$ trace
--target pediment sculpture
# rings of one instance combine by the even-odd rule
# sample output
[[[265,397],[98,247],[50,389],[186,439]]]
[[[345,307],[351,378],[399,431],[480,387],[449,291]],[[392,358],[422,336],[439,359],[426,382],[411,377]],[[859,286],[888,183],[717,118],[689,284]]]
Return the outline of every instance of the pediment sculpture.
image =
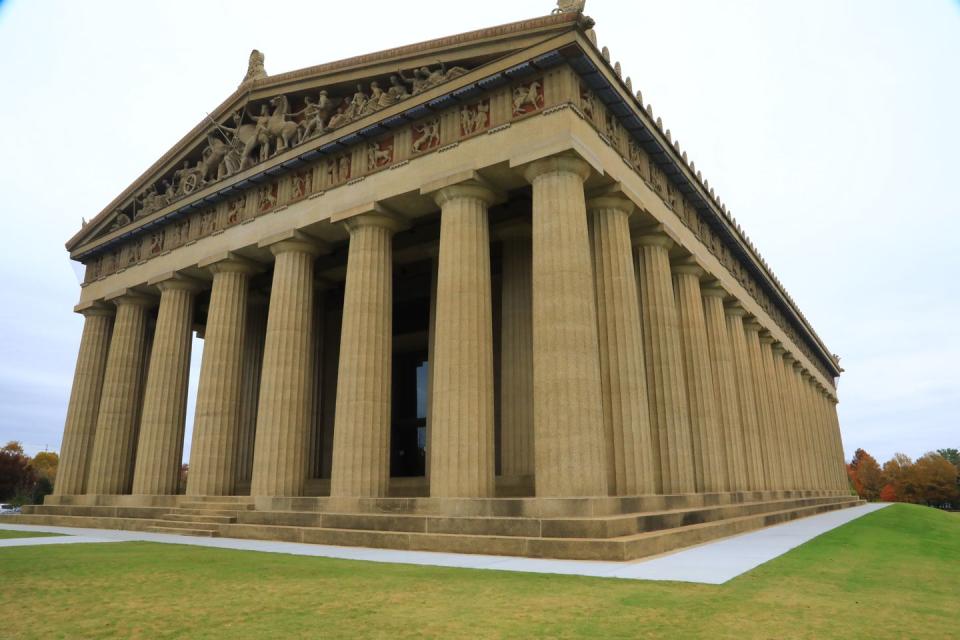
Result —
[[[112,231],[153,213],[216,182],[265,161],[291,148],[433,88],[468,72],[466,67],[441,64],[435,67],[424,66],[357,84],[352,92],[335,94],[333,89],[321,88],[315,92],[277,95],[270,98],[245,104],[220,122],[210,120],[211,128],[198,152],[196,148],[179,166],[140,192],[130,204],[120,210],[108,230]],[[267,76],[263,70],[263,55],[256,51],[251,54],[250,69],[244,81]]]

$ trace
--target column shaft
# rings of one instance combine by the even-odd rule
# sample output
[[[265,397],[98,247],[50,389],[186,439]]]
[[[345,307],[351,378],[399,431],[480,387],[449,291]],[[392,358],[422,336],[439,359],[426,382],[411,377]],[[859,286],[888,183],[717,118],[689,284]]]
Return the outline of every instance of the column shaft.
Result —
[[[389,488],[389,468],[392,361],[392,236],[397,227],[393,218],[375,214],[365,214],[346,221],[350,234],[341,337],[334,434],[331,489],[331,496],[386,496]]]
[[[773,443],[773,431],[775,427],[770,401],[770,393],[768,387],[759,337],[760,325],[752,318],[744,323],[749,361],[750,374],[753,380],[757,415],[759,448],[764,472],[764,485],[769,490],[783,490],[782,475],[780,471],[781,462],[776,455]]]
[[[241,396],[243,377],[243,358],[247,318],[249,279],[253,269],[251,264],[241,259],[229,258],[208,265],[214,275],[204,336],[204,344],[196,403],[186,494],[191,495],[232,495],[235,491],[237,450],[239,436]]]
[[[725,454],[727,484],[726,491],[742,491],[748,488],[744,456],[744,434],[739,409],[736,385],[736,377],[727,327],[724,315],[723,301],[727,294],[722,288],[715,286],[702,289],[705,320],[712,376],[714,386],[720,435]]]
[[[659,232],[641,236],[638,240],[639,249],[640,301],[649,401],[655,448],[659,452],[660,472],[659,490],[666,494],[693,493],[696,489],[689,413],[680,344],[678,311],[672,283],[668,250],[672,243],[668,237]]]
[[[779,387],[775,373],[772,346],[773,341],[768,332],[764,331],[760,339],[760,350],[762,370],[767,390],[771,421],[769,430],[770,438],[770,447],[773,458],[773,465],[777,470],[781,489],[794,489],[795,485],[792,476],[792,462],[789,449],[786,445],[785,418],[779,394]]]
[[[303,494],[307,473],[313,382],[314,261],[319,252],[316,245],[298,237],[269,245],[275,259],[267,323],[258,407],[251,492],[251,496],[298,496]]]
[[[54,495],[79,495],[84,493],[86,478],[93,446],[113,322],[114,307],[105,305],[94,305],[80,312],[85,316],[65,424],[59,464],[54,490]]]
[[[105,372],[93,450],[86,486],[86,494],[124,494],[130,491],[136,450],[139,408],[142,395],[142,386],[147,334],[147,307],[153,304],[152,298],[129,293],[116,299],[117,311]]]
[[[674,266],[674,275],[684,372],[689,410],[696,487],[698,492],[723,492],[727,486],[726,463],[719,422],[700,283],[703,272],[700,267],[687,263]]]
[[[643,346],[635,269],[633,262],[628,218],[635,205],[625,198],[598,197],[588,202],[596,288],[604,428],[607,447],[607,475],[610,492],[615,495],[653,494],[656,489],[652,456],[650,416],[647,395]]]
[[[782,398],[786,420],[786,430],[791,462],[793,468],[795,488],[800,489],[806,489],[809,485],[809,479],[803,455],[803,442],[791,377],[792,371],[793,356],[784,352],[782,348],[773,350],[778,376],[778,383],[782,391]]]
[[[267,299],[258,293],[249,303],[244,337],[243,352],[238,435],[236,450],[235,474],[236,482],[246,484],[252,480],[252,476],[256,431],[256,425],[267,320]]]
[[[500,392],[501,400],[501,467],[503,476],[532,476],[534,472],[533,365],[532,308],[532,246],[529,229],[524,233],[505,236],[502,245],[501,365]]]
[[[737,397],[744,439],[744,456],[748,487],[753,490],[762,490],[767,488],[761,451],[759,428],[753,376],[751,368],[743,319],[745,312],[738,304],[734,303],[725,308],[731,351],[736,377]]]
[[[596,309],[583,183],[591,169],[580,158],[561,156],[536,161],[524,172],[533,189],[532,224],[533,347],[536,496],[589,496],[606,495],[608,491],[605,463]]]
[[[195,281],[172,278],[159,283],[161,297],[146,383],[133,483],[132,493],[144,495],[172,495],[177,493],[182,459],[190,362],[195,293],[199,287]]]
[[[434,354],[434,374],[431,411],[431,453],[430,496],[435,497],[492,497],[494,493],[494,396],[492,311],[489,228],[487,206],[493,202],[493,193],[472,183],[443,188],[434,196],[442,211],[438,264]]]

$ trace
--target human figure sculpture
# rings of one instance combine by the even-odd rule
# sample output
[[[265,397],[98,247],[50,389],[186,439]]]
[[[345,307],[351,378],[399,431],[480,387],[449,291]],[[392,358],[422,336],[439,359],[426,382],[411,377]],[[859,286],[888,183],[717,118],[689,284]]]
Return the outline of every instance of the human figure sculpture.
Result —
[[[298,129],[298,138],[297,142],[299,143],[325,130],[325,121],[333,107],[333,103],[329,98],[325,89],[319,92],[317,100],[314,102],[308,95],[305,99],[306,105],[302,112],[304,113],[304,119],[301,123]]]

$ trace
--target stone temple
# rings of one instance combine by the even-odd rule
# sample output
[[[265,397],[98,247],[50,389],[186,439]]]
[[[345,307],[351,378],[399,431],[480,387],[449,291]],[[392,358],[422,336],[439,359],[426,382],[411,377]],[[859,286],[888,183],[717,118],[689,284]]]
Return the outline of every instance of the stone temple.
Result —
[[[580,3],[565,3],[550,15],[269,76],[257,50],[238,89],[66,243],[71,258],[86,266],[77,311],[85,320],[66,420],[56,492],[18,521],[351,545],[548,557],[626,560],[851,504],[835,407],[839,359],[828,350],[739,226],[596,37]],[[192,334],[204,340],[187,475],[182,472]]]

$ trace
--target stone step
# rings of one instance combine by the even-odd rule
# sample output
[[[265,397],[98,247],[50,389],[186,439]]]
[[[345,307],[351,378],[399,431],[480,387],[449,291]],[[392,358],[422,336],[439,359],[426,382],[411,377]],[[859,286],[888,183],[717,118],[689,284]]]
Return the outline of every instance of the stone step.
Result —
[[[172,529],[205,530],[217,532],[220,530],[220,523],[187,522],[174,520],[161,519],[153,521],[156,526]]]
[[[218,516],[235,517],[242,513],[247,513],[247,510],[227,509],[208,509],[184,508],[176,507],[178,508],[167,509],[162,512],[163,515],[171,514],[186,515],[209,516]]]
[[[184,498],[190,502],[207,502],[222,503],[226,502],[237,503],[245,503],[254,504],[254,499],[248,496],[235,495],[233,496],[185,496]]]
[[[829,497],[825,498],[807,498],[739,504],[617,516],[602,516],[573,518],[448,517],[425,515],[264,511],[238,512],[237,522],[243,524],[290,526],[334,529],[423,533],[564,538],[595,538],[606,539],[718,520],[820,504],[831,504],[848,498]]]
[[[256,506],[251,502],[236,502],[212,501],[206,502],[200,501],[198,502],[191,501],[179,503],[177,509],[211,510],[215,511],[222,510],[240,511],[245,510],[253,510]]]
[[[656,554],[823,512],[854,506],[861,503],[856,498],[739,517],[610,539],[566,538],[430,533],[400,531],[340,529],[316,527],[260,525],[238,523],[221,526],[221,536],[332,545],[428,551],[589,560],[625,561]]]
[[[189,529],[160,526],[151,526],[145,531],[153,533],[159,533],[185,535],[203,537],[219,537],[219,532],[205,529]]]
[[[194,523],[225,524],[236,522],[237,518],[231,515],[210,515],[206,513],[202,514],[187,514],[170,512],[162,516],[162,519],[169,521],[189,522]]]

